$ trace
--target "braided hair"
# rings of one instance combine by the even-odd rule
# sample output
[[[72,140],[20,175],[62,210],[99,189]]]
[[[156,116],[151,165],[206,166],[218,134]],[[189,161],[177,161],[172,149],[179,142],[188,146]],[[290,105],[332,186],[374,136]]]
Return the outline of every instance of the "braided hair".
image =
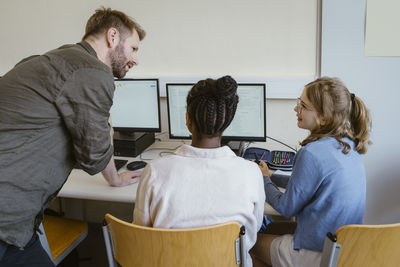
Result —
[[[192,87],[187,97],[187,110],[189,117],[194,124],[197,132],[200,137],[204,136],[214,137],[221,136],[223,132],[230,124],[234,117],[239,99],[237,92],[237,83],[231,76],[225,76],[216,80],[212,79],[201,80]]]

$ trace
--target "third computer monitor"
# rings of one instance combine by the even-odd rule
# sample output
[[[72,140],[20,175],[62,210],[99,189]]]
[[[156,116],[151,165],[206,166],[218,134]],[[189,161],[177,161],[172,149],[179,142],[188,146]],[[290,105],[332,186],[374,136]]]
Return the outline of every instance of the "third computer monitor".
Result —
[[[247,83],[239,83],[237,92],[239,97],[239,101],[234,119],[229,126],[223,133],[223,140],[230,141],[266,141],[265,94],[265,84]],[[187,139],[192,137],[186,126],[186,98],[190,90],[194,84],[172,83],[166,84],[167,92],[168,117],[169,121],[169,134],[171,139]]]

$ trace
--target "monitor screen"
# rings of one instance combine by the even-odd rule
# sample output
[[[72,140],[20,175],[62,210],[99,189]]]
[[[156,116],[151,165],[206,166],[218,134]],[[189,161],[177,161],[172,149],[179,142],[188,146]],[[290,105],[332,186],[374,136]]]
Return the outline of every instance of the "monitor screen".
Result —
[[[160,109],[159,86],[158,79],[119,79],[115,81],[115,91],[113,100],[113,104],[110,111],[113,127],[115,131],[136,132],[161,132],[160,115]]]
[[[234,119],[226,130],[224,131],[222,136],[224,140],[239,141],[266,141],[265,98],[265,84],[241,84],[238,84],[238,88],[237,92],[239,97],[239,101]],[[171,139],[187,139],[192,137],[186,126],[186,98],[188,93],[194,84],[184,84],[166,84],[169,126],[169,135]]]

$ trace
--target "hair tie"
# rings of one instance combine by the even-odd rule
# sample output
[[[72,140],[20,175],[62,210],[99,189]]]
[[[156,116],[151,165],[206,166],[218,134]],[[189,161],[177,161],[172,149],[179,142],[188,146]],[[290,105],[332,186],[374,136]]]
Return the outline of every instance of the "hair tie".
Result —
[[[354,93],[351,93],[351,101],[354,101],[355,95]]]

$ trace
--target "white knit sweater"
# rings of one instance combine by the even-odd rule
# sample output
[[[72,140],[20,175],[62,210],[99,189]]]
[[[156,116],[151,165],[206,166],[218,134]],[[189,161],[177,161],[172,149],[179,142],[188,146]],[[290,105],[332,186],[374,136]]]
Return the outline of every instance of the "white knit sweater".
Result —
[[[228,146],[212,149],[201,149],[187,145],[183,145],[175,151],[174,155],[167,156],[153,161],[147,165],[141,176],[137,191],[134,213],[134,224],[163,228],[190,228],[218,224],[235,220],[246,227],[246,243],[248,250],[255,244],[257,234],[262,222],[265,197],[262,174],[256,164],[236,156]],[[247,255],[248,266],[252,266],[250,256]]]

